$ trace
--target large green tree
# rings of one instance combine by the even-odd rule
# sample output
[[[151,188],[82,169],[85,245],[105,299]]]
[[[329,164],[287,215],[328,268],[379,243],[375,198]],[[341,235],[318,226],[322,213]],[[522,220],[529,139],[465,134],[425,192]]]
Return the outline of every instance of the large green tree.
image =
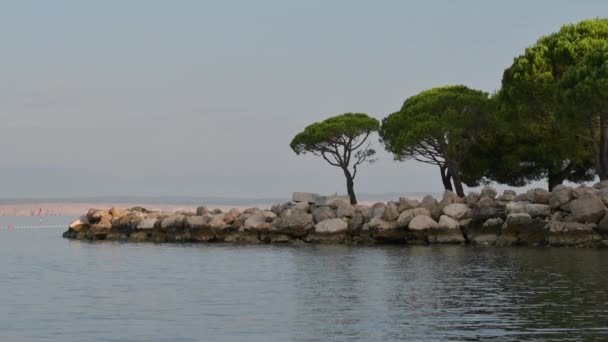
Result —
[[[387,151],[393,153],[396,160],[406,160],[410,159],[438,166],[441,174],[441,178],[445,189],[454,190],[460,196],[464,196],[461,168],[463,164],[469,157],[472,149],[480,135],[487,130],[487,117],[491,107],[491,102],[487,93],[460,85],[429,89],[407,99],[404,103],[400,111],[392,114],[383,119],[380,131],[380,137]]]
[[[331,165],[341,168],[346,179],[347,189],[351,204],[357,203],[354,187],[354,182],[359,166],[365,162],[374,162],[375,151],[367,141],[370,135],[379,129],[379,124],[378,120],[362,113],[345,113],[308,126],[300,133],[295,136],[289,145],[297,155],[308,153],[321,157]]]
[[[572,119],[572,124],[579,128],[579,138],[592,143],[595,160],[595,168],[600,180],[608,180],[608,42],[594,42],[594,47],[581,62],[570,68],[564,74],[560,83],[560,93],[561,99],[567,112],[566,119]]]
[[[593,163],[593,151],[591,140],[582,138],[579,124],[565,115],[565,109],[560,100],[562,91],[560,85],[562,79],[569,69],[575,67],[600,43],[608,39],[608,19],[592,19],[582,21],[576,24],[563,26],[558,32],[542,37],[532,46],[526,49],[523,55],[516,57],[512,65],[504,73],[499,97],[503,106],[503,113],[508,116],[504,121],[509,123],[509,132],[519,147],[510,153],[530,170],[532,176],[541,174],[547,177],[550,189],[566,180],[577,182],[591,179]],[[608,174],[603,175],[601,169],[597,169],[601,179],[606,179]]]

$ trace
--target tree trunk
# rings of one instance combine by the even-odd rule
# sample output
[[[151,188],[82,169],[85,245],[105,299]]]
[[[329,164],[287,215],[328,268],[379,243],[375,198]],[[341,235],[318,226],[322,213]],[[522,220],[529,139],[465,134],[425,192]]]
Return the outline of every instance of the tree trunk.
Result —
[[[566,177],[566,174],[563,172],[556,173],[551,170],[548,170],[548,191],[552,192],[555,187],[562,184]]]
[[[605,117],[600,112],[600,128],[599,155],[598,159],[599,163],[597,172],[600,179],[599,181],[608,180],[608,124]]]
[[[464,191],[461,179],[460,180],[459,168],[458,164],[454,162],[450,161],[449,160],[447,164],[448,166],[448,171],[452,178],[456,192],[456,194],[460,197],[465,197]]]
[[[343,168],[344,174],[346,178],[347,182],[347,192],[349,196],[350,200],[350,203],[354,205],[358,203],[357,202],[356,196],[354,190],[354,180],[348,168]]]
[[[451,182],[451,177],[450,173],[447,168],[447,166],[443,165],[445,166],[440,166],[440,168],[441,176],[445,191],[446,190],[454,191],[453,190]]]

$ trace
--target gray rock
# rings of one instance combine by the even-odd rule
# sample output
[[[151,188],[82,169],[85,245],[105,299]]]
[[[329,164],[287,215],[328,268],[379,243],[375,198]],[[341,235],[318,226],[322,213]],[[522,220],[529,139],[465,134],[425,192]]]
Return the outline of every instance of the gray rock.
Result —
[[[216,214],[215,216],[214,214],[209,223],[209,226],[214,229],[221,229],[227,227],[227,225],[225,221],[224,220],[225,214]]]
[[[210,212],[208,208],[205,206],[198,206],[196,210],[196,214],[197,216],[201,216],[209,213]]]
[[[428,195],[424,197],[420,205],[421,208],[425,208],[426,209],[430,212],[432,212],[436,210],[438,206],[438,202],[436,199],[429,195]]]
[[[316,197],[314,202],[316,206],[330,206],[337,207],[338,203],[336,202],[345,202],[350,203],[350,198],[347,196],[320,196]]]
[[[551,193],[544,189],[538,188],[530,190],[527,193],[530,200],[530,202],[538,204],[549,204],[551,195]]]
[[[497,195],[497,190],[494,188],[490,186],[485,186],[481,191],[480,198],[486,198],[495,199]]]
[[[508,216],[508,214],[521,213],[525,213],[526,211],[526,205],[532,204],[529,202],[522,202],[515,201],[508,203],[506,206],[506,212]]]
[[[466,204],[460,203],[455,203],[447,205],[443,209],[443,213],[448,216],[454,219],[459,220],[466,218],[466,216],[470,213],[471,209]]]
[[[456,203],[465,203],[465,198],[460,197],[456,194],[449,190],[445,190],[441,201],[444,205],[445,206]]]
[[[404,197],[400,197],[399,199],[398,212],[401,213],[406,210],[416,208],[420,206],[420,202],[418,200],[405,198]]]
[[[511,190],[504,190],[502,195],[500,196],[498,200],[506,202],[510,202],[514,200],[517,195],[517,194],[515,191]]]
[[[315,203],[315,199],[320,195],[314,193],[300,192],[294,192],[292,196],[292,201],[296,202],[300,202]]]
[[[588,197],[594,197],[598,194],[598,190],[592,187],[581,185],[580,187],[574,188],[572,192],[572,196],[576,199],[578,199]]]
[[[185,216],[181,215],[172,215],[162,219],[160,226],[162,228],[175,228],[183,226]]]
[[[533,222],[532,218],[529,214],[525,213],[513,213],[508,215],[507,214],[506,225],[507,227],[512,228],[524,227],[531,225]]]
[[[434,229],[439,228],[439,224],[430,217],[425,215],[418,215],[413,218],[407,227],[411,230],[419,230]]]
[[[305,236],[308,231],[313,227],[313,216],[302,210],[296,209],[289,209],[282,214],[282,216],[274,221],[275,226],[281,233],[298,237]]]
[[[370,209],[370,215],[368,215],[372,218],[381,217],[383,217],[386,206],[384,203],[380,202],[373,204],[371,208]]]
[[[326,234],[345,233],[348,228],[348,223],[342,219],[336,218],[335,219],[331,219],[323,221],[315,225],[315,234]]]
[[[317,207],[313,212],[314,221],[317,223],[327,220],[331,219],[336,218],[336,214],[334,212],[330,207],[324,206],[322,207]]]
[[[529,214],[532,218],[538,217],[542,217],[543,218],[551,216],[551,213],[550,206],[546,204],[538,204],[533,203],[529,204],[525,204],[525,212]]]
[[[208,216],[190,216],[186,218],[186,225],[191,228],[201,228],[206,227],[208,226],[209,218]],[[144,219],[140,224],[137,229],[147,229],[145,228],[140,228],[140,226],[154,226],[154,223],[151,221],[144,223],[148,220],[152,220],[156,221],[156,219]]]
[[[597,197],[584,197],[582,198],[578,198],[570,202],[562,207],[566,211],[570,212],[574,221],[582,223],[597,223],[605,216],[606,209],[602,200]]]
[[[469,192],[469,193],[466,197],[466,202],[470,207],[474,207],[476,205],[480,198],[480,194],[476,192]]]
[[[604,204],[604,205],[608,206],[608,188],[606,187],[600,190],[598,194],[599,198],[601,199]]]
[[[443,214],[440,218],[438,223],[440,228],[447,229],[460,229],[460,225],[459,222],[448,216],[444,215]]]
[[[603,189],[604,188],[608,188],[608,180],[604,180],[597,183],[595,183],[593,187],[599,190]]]
[[[557,185],[553,190],[551,194],[549,203],[552,209],[557,209],[564,205],[573,199],[573,188],[562,185]]]
[[[301,210],[305,211],[309,211],[310,207],[310,204],[307,202],[299,202],[295,204],[293,208],[301,209]]]
[[[354,206],[349,203],[345,202],[341,202],[338,204],[337,211],[337,217],[340,218],[348,217],[349,218],[354,216],[355,214],[355,210]]]
[[[528,193],[524,193],[517,195],[513,200],[513,201],[522,202],[532,202],[533,199],[532,198]]]
[[[244,225],[244,227],[245,231],[256,230],[260,229],[261,228],[267,223],[266,221],[266,217],[262,214],[254,214],[245,220]]]
[[[397,223],[399,227],[407,227],[410,223],[413,218],[417,216],[430,216],[431,215],[428,209],[420,207],[421,208],[410,209],[405,211],[400,214],[397,220]]]
[[[394,221],[398,219],[399,215],[399,214],[396,203],[392,202],[390,202],[386,205],[385,210],[383,215],[383,219],[387,221]]]

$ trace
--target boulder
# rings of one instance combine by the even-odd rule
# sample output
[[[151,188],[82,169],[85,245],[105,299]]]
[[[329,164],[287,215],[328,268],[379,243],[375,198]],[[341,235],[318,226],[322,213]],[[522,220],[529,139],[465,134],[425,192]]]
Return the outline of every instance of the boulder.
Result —
[[[522,193],[518,195],[513,199],[513,201],[522,202],[532,202],[533,199],[532,198],[528,193]]]
[[[580,187],[574,188],[572,192],[572,196],[576,199],[578,199],[588,197],[595,197],[599,190],[592,187],[581,185]]]
[[[522,227],[524,228],[532,224],[532,218],[529,214],[525,213],[513,213],[508,215],[507,214],[506,226],[510,228],[515,228]]]
[[[508,203],[506,206],[506,213],[507,215],[511,214],[520,213],[525,213],[526,211],[526,205],[531,204],[531,203],[526,201],[522,202],[516,201],[515,201]]]
[[[392,202],[388,202],[387,206],[386,204],[385,210],[383,216],[382,216],[385,221],[394,221],[398,219],[399,215],[398,209],[396,203]]]
[[[186,226],[190,228],[200,228],[209,227],[209,222],[210,220],[208,216],[188,216],[190,217],[186,217]],[[153,227],[155,225],[154,224],[150,221],[145,224],[145,226],[150,226],[151,223]],[[149,219],[144,219],[142,223],[147,220],[151,220]],[[137,227],[140,229],[143,229],[141,228]]]
[[[553,190],[550,197],[549,204],[552,209],[557,209],[564,205],[573,199],[573,188],[562,185],[557,185]]]
[[[441,202],[443,202],[443,206],[445,206],[456,203],[465,203],[465,198],[460,197],[456,194],[449,190],[445,190],[443,195],[442,198]]]
[[[315,199],[320,195],[314,193],[300,192],[294,192],[292,196],[292,201],[295,202],[302,202],[315,203]]]
[[[574,222],[558,222],[550,221],[545,228],[548,232],[548,235],[546,239],[548,244],[552,246],[591,246],[596,244],[602,240],[602,236],[594,232],[595,224],[585,224]]]
[[[402,213],[403,211],[416,208],[420,206],[420,202],[418,200],[405,198],[400,196],[399,201],[398,208],[397,208],[399,213]]]
[[[529,214],[532,218],[538,217],[545,218],[551,216],[551,209],[549,205],[547,204],[541,204],[531,203],[525,205],[525,212]]]
[[[470,207],[474,207],[476,205],[480,198],[480,194],[476,192],[469,192],[469,193],[466,197],[466,202]]]
[[[355,213],[355,209],[354,206],[349,203],[345,202],[340,202],[338,205],[336,212],[336,216],[339,218],[349,217],[353,217]]]
[[[606,188],[608,188],[608,180],[604,180],[597,183],[595,183],[593,187],[599,190]]]
[[[403,243],[405,240],[405,233],[404,229],[400,228],[396,221],[386,221],[379,217],[373,217],[369,223],[362,226],[362,231],[360,235],[362,235],[367,232],[374,241],[378,243]]]
[[[506,202],[510,202],[514,200],[516,198],[517,194],[515,191],[511,190],[504,190],[502,195],[498,198],[499,201]]]
[[[198,216],[202,216],[206,214],[210,213],[210,212],[206,206],[200,206],[196,208],[196,215]]]
[[[162,229],[175,228],[179,228],[183,227],[185,220],[185,216],[178,214],[174,214],[176,215],[171,215],[161,220],[160,227]]]
[[[229,226],[225,221],[224,219],[226,214],[214,214],[209,222],[209,226],[214,229],[219,230]]]
[[[474,221],[479,221],[483,222],[489,218],[496,217],[504,215],[504,210],[497,207],[496,201],[488,197],[482,197],[477,203],[474,209],[472,210],[471,215]]]
[[[604,187],[606,188],[602,188],[598,193],[599,198],[601,199],[604,204],[604,205],[608,206],[608,187]]]
[[[233,208],[229,210],[229,211],[223,218],[225,223],[229,225],[232,224],[241,213],[239,212],[241,211],[236,208]]]
[[[243,226],[245,231],[256,231],[261,228],[267,224],[266,219],[263,214],[256,214],[252,215],[246,219]]]
[[[348,228],[348,223],[342,219],[336,218],[334,219],[326,220],[315,225],[315,229],[314,230],[315,234],[328,234],[345,233]]]
[[[385,203],[379,202],[374,204],[373,204],[371,208],[370,209],[370,218],[383,217],[386,207]]]
[[[486,198],[495,199],[498,193],[496,189],[490,186],[485,186],[481,191],[480,198]]]
[[[309,211],[309,210],[311,206],[308,202],[298,202],[292,207],[298,209],[305,211]]]
[[[113,207],[109,210],[109,214],[114,217],[121,217],[129,214],[130,212],[129,210]]]
[[[68,228],[74,231],[78,232],[86,230],[89,226],[89,224],[86,218],[86,216],[83,216],[69,224]]]
[[[315,222],[318,223],[327,220],[331,219],[336,218],[336,214],[334,212],[330,207],[324,206],[322,207],[318,207],[314,210],[312,214]]]
[[[430,217],[430,213],[428,209],[420,207],[421,208],[409,209],[405,211],[400,214],[397,220],[397,225],[400,227],[407,227],[410,223],[414,217],[422,215],[422,216],[426,216]]]
[[[606,209],[602,200],[598,197],[581,197],[583,198],[578,198],[561,207],[565,210],[571,213],[573,220],[580,223],[597,223],[604,217]]]
[[[350,203],[350,199],[349,196],[317,196],[315,199],[314,204],[317,206],[331,206],[335,208],[339,203],[340,202],[345,202]]]
[[[460,220],[466,218],[466,216],[470,213],[471,209],[466,204],[460,203],[455,203],[447,205],[443,209],[443,213],[448,216],[456,220]]]
[[[437,210],[438,205],[438,201],[430,195],[426,195],[428,196],[425,196],[420,204],[420,207],[426,209],[431,213]]]
[[[502,227],[504,222],[501,218],[490,218],[481,224],[478,223],[465,226],[464,229],[466,235],[469,241],[474,244],[483,245],[491,245],[495,243],[501,234]]]
[[[150,230],[155,228],[158,221],[158,219],[154,218],[145,218],[141,220],[136,227],[138,230],[142,230],[146,229]]]
[[[439,224],[430,217],[426,215],[418,215],[413,218],[410,222],[408,226],[409,230],[417,230],[434,229],[439,228]]]
[[[438,223],[440,228],[445,229],[460,229],[460,225],[459,222],[448,216],[444,215],[442,215]]]
[[[551,193],[544,189],[538,188],[530,190],[527,193],[530,200],[530,202],[538,204],[549,204],[550,202]]]
[[[278,218],[274,221],[274,225],[278,232],[285,235],[297,237],[302,237],[306,235],[309,230],[313,227],[313,216],[305,211],[297,209],[288,209]]]

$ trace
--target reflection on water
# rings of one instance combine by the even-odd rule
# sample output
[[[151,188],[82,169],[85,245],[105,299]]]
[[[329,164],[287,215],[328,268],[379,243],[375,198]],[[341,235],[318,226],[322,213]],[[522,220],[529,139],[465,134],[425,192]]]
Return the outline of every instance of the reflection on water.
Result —
[[[561,248],[481,248],[454,246],[423,247],[384,247],[304,246],[300,247],[105,243],[91,243],[60,239],[61,231],[14,231],[0,230],[0,255],[2,262],[0,281],[0,341],[68,341],[72,340],[115,341],[296,341],[487,340],[506,341],[529,340],[608,340],[608,251]]]

